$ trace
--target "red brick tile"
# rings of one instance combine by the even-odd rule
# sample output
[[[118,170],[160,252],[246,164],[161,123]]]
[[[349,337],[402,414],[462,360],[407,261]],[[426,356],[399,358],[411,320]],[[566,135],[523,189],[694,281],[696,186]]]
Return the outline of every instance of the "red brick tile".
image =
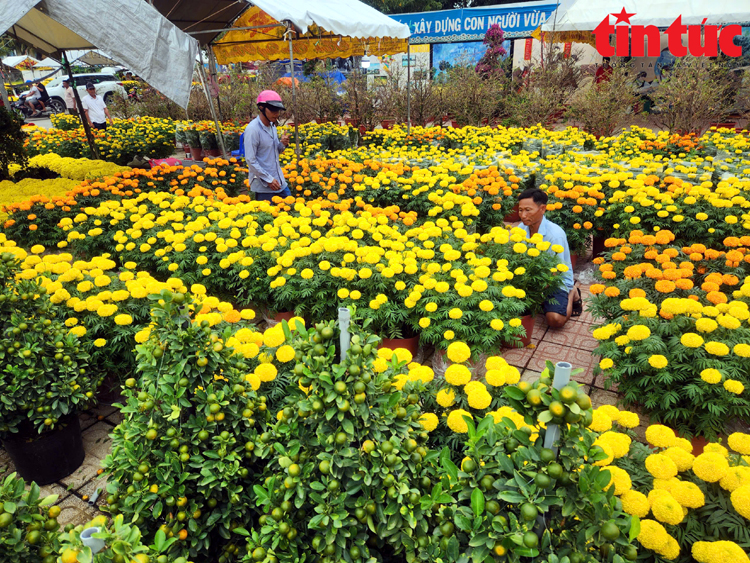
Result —
[[[579,322],[572,323],[568,322],[563,328],[559,329],[550,328],[544,337],[544,341],[588,351],[592,351],[597,347],[598,343],[591,334],[592,326],[587,323]]]
[[[522,369],[526,367],[526,365],[533,355],[535,351],[535,348],[524,347],[526,348],[505,348],[500,350],[500,354],[509,364]]]
[[[566,361],[572,364],[573,368],[583,368],[583,372],[571,378],[580,383],[591,384],[593,381],[593,370],[596,363],[596,359],[590,352],[573,348],[543,340],[535,351],[531,359],[526,366],[529,370],[542,371],[545,367],[546,360],[550,360],[554,363],[561,361]]]

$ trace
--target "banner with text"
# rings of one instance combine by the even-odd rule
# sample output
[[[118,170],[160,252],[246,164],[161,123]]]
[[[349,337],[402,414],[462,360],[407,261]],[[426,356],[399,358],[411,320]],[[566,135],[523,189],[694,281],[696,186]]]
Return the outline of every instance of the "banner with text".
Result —
[[[535,5],[527,7],[505,8],[501,6],[484,8],[467,8],[451,10],[390,15],[392,19],[408,24],[412,34],[410,40],[412,44],[454,42],[481,40],[491,25],[498,24],[504,32],[506,38],[527,36],[550,16],[556,8],[556,4]]]

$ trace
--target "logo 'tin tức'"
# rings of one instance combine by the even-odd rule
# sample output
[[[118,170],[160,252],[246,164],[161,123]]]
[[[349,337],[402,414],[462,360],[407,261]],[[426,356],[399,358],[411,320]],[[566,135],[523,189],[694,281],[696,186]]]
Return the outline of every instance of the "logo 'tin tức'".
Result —
[[[597,52],[604,57],[616,56],[621,57],[641,57],[645,56],[658,57],[660,53],[660,29],[653,25],[638,25],[630,24],[630,19],[636,13],[627,13],[624,7],[620,13],[612,13],[617,19],[614,24],[609,24],[610,14],[607,15],[593,31]],[[665,31],[668,39],[668,50],[674,57],[684,57],[688,52],[693,56],[704,56],[713,57],[718,56],[719,50],[727,56],[738,57],[742,55],[742,48],[732,40],[743,33],[740,25],[730,25],[723,27],[715,25],[683,25],[680,14]],[[686,48],[682,43],[682,36],[686,32],[688,36],[688,44]],[[615,46],[610,45],[610,36],[615,33]],[[648,38],[648,54],[645,53],[644,38]],[[616,25],[622,22],[628,25]]]

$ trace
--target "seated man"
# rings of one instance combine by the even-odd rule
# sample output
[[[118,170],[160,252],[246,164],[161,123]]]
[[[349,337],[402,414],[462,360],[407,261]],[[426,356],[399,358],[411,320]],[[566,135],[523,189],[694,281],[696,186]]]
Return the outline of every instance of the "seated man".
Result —
[[[523,191],[518,197],[519,215],[523,224],[521,227],[528,233],[529,237],[537,233],[541,234],[544,241],[548,241],[552,245],[560,245],[564,250],[561,257],[561,262],[569,268],[563,275],[564,286],[551,295],[549,300],[543,304],[543,311],[550,328],[562,328],[571,316],[579,316],[582,311],[581,291],[574,287],[574,280],[568,243],[564,230],[556,224],[546,219],[544,215],[548,198],[545,192],[537,188],[531,188]],[[550,248],[549,252],[555,252]]]

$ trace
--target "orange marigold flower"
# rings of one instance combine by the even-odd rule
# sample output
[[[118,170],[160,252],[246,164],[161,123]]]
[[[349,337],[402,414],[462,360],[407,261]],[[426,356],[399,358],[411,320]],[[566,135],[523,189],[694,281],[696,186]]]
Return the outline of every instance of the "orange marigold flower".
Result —
[[[649,260],[653,260],[657,258],[659,255],[658,251],[654,250],[650,250],[646,252],[645,251],[644,258],[645,258]]]
[[[663,279],[663,273],[660,269],[656,268],[651,268],[645,272],[645,275],[649,278],[657,280]]]
[[[604,292],[604,294],[608,297],[616,297],[620,295],[620,290],[616,287],[611,286],[613,287],[607,287]]]
[[[740,246],[741,243],[739,238],[737,237],[730,236],[730,237],[725,238],[723,242],[724,245],[730,247],[735,247]]]
[[[642,277],[642,272],[641,267],[637,265],[632,265],[634,266],[629,266],[625,268],[624,273],[624,277],[627,279],[634,279]]]
[[[606,271],[602,273],[602,277],[605,279],[615,279],[616,277],[616,273],[612,271]]]
[[[613,271],[614,267],[612,264],[608,264],[604,263],[606,264],[601,264],[599,268],[600,271],[603,272]]]
[[[674,281],[682,278],[683,274],[681,270],[674,268],[667,269],[665,268],[664,272],[664,276],[666,280]]]
[[[657,238],[653,235],[646,235],[641,238],[641,243],[647,246],[651,246],[657,243]]]
[[[617,261],[623,261],[626,259],[626,255],[624,253],[620,252],[616,252],[612,254],[612,260]]]
[[[646,297],[646,291],[640,288],[632,288],[629,292],[629,298],[644,297]]]
[[[693,289],[694,285],[692,281],[688,279],[680,279],[675,282],[676,287],[679,289],[684,290],[688,290]]]
[[[706,281],[701,285],[701,289],[707,292],[715,292],[719,290],[719,285],[713,282]]]
[[[731,274],[725,274],[722,276],[723,282],[724,284],[732,286],[736,285],[740,282],[739,281],[738,277]]]
[[[666,280],[658,280],[655,285],[655,289],[661,293],[669,293],[673,292],[676,286],[672,281]]]
[[[727,296],[725,294],[718,291],[711,291],[706,296],[707,300],[716,305],[719,304],[728,302]]]
[[[597,295],[605,291],[606,286],[602,284],[594,284],[590,286],[590,293],[594,295]]]

